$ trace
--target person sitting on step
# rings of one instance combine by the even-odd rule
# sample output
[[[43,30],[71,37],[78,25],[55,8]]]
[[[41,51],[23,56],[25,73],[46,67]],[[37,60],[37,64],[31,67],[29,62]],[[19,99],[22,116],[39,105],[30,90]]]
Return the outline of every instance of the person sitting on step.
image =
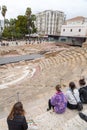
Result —
[[[66,97],[68,102],[67,105],[68,108],[71,109],[77,109],[78,108],[77,103],[78,102],[80,102],[80,98],[78,88],[77,90],[76,86],[74,82],[70,82],[69,84],[69,88],[66,93]]]
[[[47,111],[51,110],[52,107],[54,112],[55,111],[57,113],[61,113],[65,112],[67,106],[67,102],[66,98],[64,94],[61,90],[60,88],[62,87],[58,84],[58,86],[57,84],[55,88],[57,92],[53,95],[55,96],[50,97],[52,98],[50,100],[49,98]]]
[[[18,103],[15,103],[8,117],[7,118],[8,130],[27,130],[28,129],[28,125],[26,121],[25,114],[25,110],[24,112],[23,106],[21,102],[16,102]]]
[[[79,81],[80,89],[79,87],[80,98],[81,102],[87,104],[87,86],[84,78],[82,79],[80,79]]]

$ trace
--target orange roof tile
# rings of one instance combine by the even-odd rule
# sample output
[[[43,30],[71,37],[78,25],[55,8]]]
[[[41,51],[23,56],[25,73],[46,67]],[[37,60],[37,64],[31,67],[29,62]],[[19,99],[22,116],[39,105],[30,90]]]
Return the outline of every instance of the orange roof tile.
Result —
[[[68,19],[67,22],[70,21],[77,21],[84,20],[86,18],[82,16],[78,16],[71,19]]]

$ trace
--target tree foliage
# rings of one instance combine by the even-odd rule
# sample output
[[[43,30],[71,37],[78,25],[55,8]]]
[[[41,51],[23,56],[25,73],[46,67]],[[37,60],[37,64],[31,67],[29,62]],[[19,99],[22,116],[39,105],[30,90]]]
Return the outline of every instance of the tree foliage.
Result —
[[[7,26],[6,26],[3,32],[3,37],[10,38],[23,38],[26,34],[35,33],[37,30],[35,26],[35,23],[34,23],[36,19],[35,15],[32,14],[31,8],[27,8],[25,14],[26,15],[18,15],[17,18],[13,19],[12,18],[9,20],[6,19],[5,21],[6,25],[9,25]]]
[[[27,18],[31,18],[30,17],[32,13],[31,8],[28,7],[26,10],[25,14]]]
[[[16,32],[20,32],[23,36],[24,35],[27,33],[27,20],[26,16],[19,15],[17,18],[15,26]]]
[[[5,17],[7,9],[7,8],[4,4],[2,7],[1,13],[4,18],[4,28],[5,26]]]
[[[32,13],[31,8],[28,7],[26,10],[25,15],[27,18],[27,26],[28,34],[35,33],[37,30],[35,26],[35,23],[34,23],[36,19],[36,16],[33,14]]]

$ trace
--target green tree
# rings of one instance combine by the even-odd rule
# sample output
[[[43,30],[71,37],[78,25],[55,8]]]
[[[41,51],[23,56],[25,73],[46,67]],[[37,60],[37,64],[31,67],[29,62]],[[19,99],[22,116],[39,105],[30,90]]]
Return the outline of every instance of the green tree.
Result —
[[[7,39],[11,39],[11,28],[9,27],[5,27],[4,32],[3,30],[2,36]]]
[[[27,20],[26,16],[21,15],[20,14],[17,18],[15,26],[16,30],[16,33],[19,34],[21,34],[19,35],[24,37],[26,33],[27,35]]]
[[[16,21],[15,17],[14,20],[12,17],[10,20],[10,26],[15,26]]]
[[[8,19],[5,19],[5,26],[8,27],[10,23]]]
[[[6,25],[5,27],[2,35],[3,35],[3,37],[9,38],[13,40],[13,38],[17,37],[16,36],[15,29],[15,25],[16,19],[12,19],[12,18],[9,20],[5,19]]]
[[[1,12],[3,17],[4,17],[4,28],[5,26],[5,19],[7,8],[4,4],[2,7],[2,8]]]
[[[6,26],[4,30],[3,35],[5,37],[11,38],[13,40],[15,38],[22,38],[26,35],[25,34],[29,33],[27,31],[27,20],[26,16],[20,15],[16,18],[18,19],[13,19],[11,18],[9,22],[9,26]],[[8,31],[8,35],[7,33]]]
[[[30,32],[35,33],[37,32],[37,28],[35,26],[36,16],[33,14],[32,14],[30,19],[31,21],[31,25],[32,31]]]
[[[31,8],[28,7],[26,10],[25,14],[27,17],[28,20],[30,18],[32,13]]]
[[[16,32],[15,27],[16,21],[15,17],[13,20],[11,17],[10,21],[10,25],[9,29],[10,27],[10,32],[12,40],[15,38],[16,38]]]
[[[12,18],[9,20],[5,19],[5,24],[6,24],[5,28],[3,32],[3,37],[14,39],[12,38],[21,38],[25,37],[26,34],[30,34],[29,35],[32,33],[35,33],[37,30],[34,23],[36,19],[35,15],[32,14],[31,8],[27,8],[26,11],[25,15],[18,15],[16,19],[12,19]]]
[[[36,16],[33,14],[32,13],[31,8],[28,7],[26,10],[25,15],[27,18],[27,26],[29,37],[31,33],[35,33],[37,30],[35,27],[34,21],[36,20]]]
[[[31,19],[30,21],[32,10],[31,12],[31,8],[28,7],[26,10],[25,15],[27,18],[27,28],[29,37],[30,37],[31,29],[30,31],[31,23]]]

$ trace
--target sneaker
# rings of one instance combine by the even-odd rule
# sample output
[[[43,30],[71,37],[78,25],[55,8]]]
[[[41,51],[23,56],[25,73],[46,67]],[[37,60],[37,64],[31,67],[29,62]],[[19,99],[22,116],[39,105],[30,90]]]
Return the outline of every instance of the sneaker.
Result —
[[[82,119],[86,121],[87,123],[87,116],[84,114],[80,112],[79,115],[81,118]]]

